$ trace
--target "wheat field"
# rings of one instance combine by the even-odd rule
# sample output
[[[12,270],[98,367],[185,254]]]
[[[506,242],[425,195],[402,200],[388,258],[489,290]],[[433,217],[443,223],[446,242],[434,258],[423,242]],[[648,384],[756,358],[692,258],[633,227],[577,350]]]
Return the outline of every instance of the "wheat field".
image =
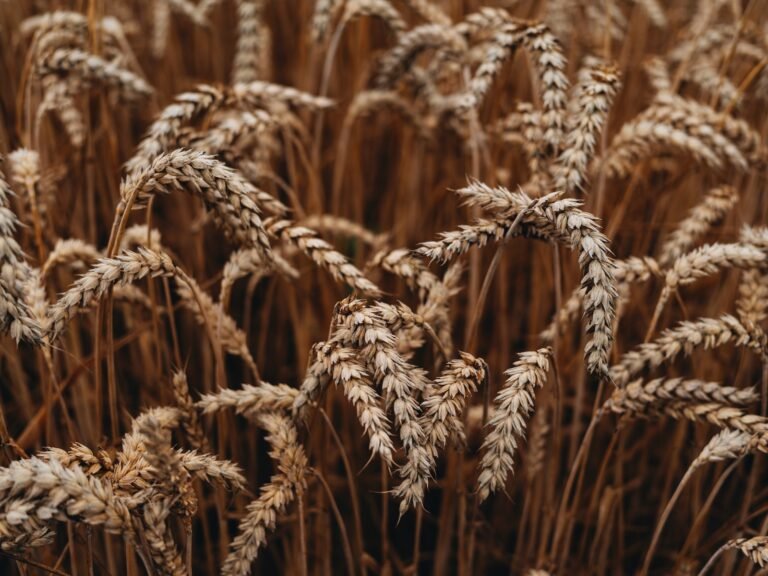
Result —
[[[768,575],[768,153],[768,2],[747,0],[0,0],[0,573],[25,576],[469,575]]]

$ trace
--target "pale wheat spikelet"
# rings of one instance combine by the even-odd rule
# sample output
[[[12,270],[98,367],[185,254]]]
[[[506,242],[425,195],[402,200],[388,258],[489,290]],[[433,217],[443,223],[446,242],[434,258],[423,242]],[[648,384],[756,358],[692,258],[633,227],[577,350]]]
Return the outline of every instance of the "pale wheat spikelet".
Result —
[[[411,289],[418,292],[420,298],[424,299],[431,289],[440,282],[439,278],[425,266],[422,260],[416,257],[411,250],[403,248],[393,250],[383,249],[372,257],[367,267],[380,267],[387,272],[404,279]]]
[[[343,5],[343,0],[316,0],[313,14],[311,22],[311,36],[313,41],[317,43],[322,42],[326,38],[331,25],[334,13],[338,7]]]
[[[657,262],[649,257],[633,257],[615,261],[614,278],[616,285],[616,289],[620,296],[619,303],[619,309],[623,301],[627,299],[627,294],[632,284],[648,282],[652,276],[661,276],[661,270]],[[551,343],[559,333],[563,333],[568,326],[578,318],[582,308],[582,293],[580,288],[575,288],[558,311],[550,324],[539,336],[544,342]]]
[[[672,93],[672,80],[670,76],[669,67],[667,62],[663,58],[654,56],[647,59],[644,63],[644,69],[653,90],[657,93]]]
[[[613,321],[615,314],[615,303],[618,297],[614,281],[614,267],[607,239],[602,233],[596,217],[579,209],[580,203],[572,199],[556,200],[557,194],[532,200],[523,193],[512,193],[503,188],[491,188],[478,183],[472,183],[460,192],[468,205],[494,209],[494,211],[504,213],[505,217],[492,220],[480,220],[455,232],[441,233],[441,240],[423,243],[417,252],[431,259],[447,260],[465,252],[475,245],[482,246],[491,241],[500,241],[514,234],[554,240],[565,244],[578,254],[582,275],[580,286],[584,296],[587,333],[591,336],[585,348],[585,358],[590,372],[606,375],[608,368],[608,356],[613,340]]]
[[[406,0],[406,4],[421,17],[428,22],[443,26],[451,26],[452,22],[451,18],[447,15],[445,11],[432,0]]]
[[[620,79],[618,71],[612,66],[595,66],[586,69],[586,77],[577,88],[577,103],[574,108],[573,115],[567,123],[568,128],[555,172],[555,187],[568,193],[584,188],[587,168],[594,155],[597,144],[608,116],[611,105],[620,87]]]
[[[40,158],[37,152],[24,148],[20,148],[9,154],[8,159],[10,163],[10,177],[23,191],[23,197],[29,209],[34,233],[34,239],[37,250],[38,258],[42,259],[45,255],[46,248],[43,230],[46,223],[45,219],[47,211],[46,205],[39,196],[38,187],[41,179]]]
[[[750,434],[737,430],[724,429],[710,439],[710,440],[690,466],[695,468],[703,465],[707,463],[739,458],[747,452],[753,442],[753,438]]]
[[[383,56],[374,78],[374,86],[378,89],[390,89],[408,71],[420,54],[432,49],[444,51],[447,58],[456,58],[466,50],[465,40],[451,28],[434,24],[428,24],[413,28],[400,36],[398,43]]]
[[[237,241],[252,247],[261,249],[267,260],[272,251],[260,216],[261,210],[255,199],[255,188],[236,172],[211,156],[201,152],[179,149],[156,157],[149,166],[130,174],[121,186],[121,201],[116,210],[116,222],[123,218],[126,210],[146,206],[150,198],[158,194],[168,194],[177,188],[199,196],[203,202],[226,232]]]
[[[171,511],[169,505],[163,501],[154,501],[144,505],[141,519],[141,523],[154,569],[160,576],[186,576],[187,572],[184,562],[173,538],[171,527],[168,522]]]
[[[716,170],[722,170],[728,165],[743,171],[759,160],[762,153],[759,137],[747,123],[717,112],[707,106],[669,94],[659,96],[650,107],[633,120],[626,123],[612,141],[606,161],[606,167],[610,175],[622,177],[628,175],[639,161],[665,151],[677,151],[691,156],[703,164]]]
[[[92,261],[97,260],[103,256],[97,248],[87,242],[77,239],[59,239],[53,249],[49,254],[41,270],[43,278],[49,275],[54,268],[61,265],[66,264],[70,265],[75,264],[84,265]]]
[[[263,30],[262,21],[264,5],[264,0],[237,0],[236,4],[237,8],[238,27],[237,32],[237,42],[233,66],[232,77],[232,83],[242,83],[254,81],[260,78],[264,78],[266,70],[261,69],[262,56],[261,51],[270,49],[264,43],[265,39],[262,35]]]
[[[535,109],[530,102],[522,102],[517,104],[515,111],[502,120],[497,126],[502,138],[505,142],[516,143],[521,145],[526,156],[531,174],[536,174],[540,171],[543,160],[543,136],[541,112]]]
[[[399,36],[406,31],[407,25],[400,14],[388,0],[346,0],[345,7],[340,26],[345,26],[350,22],[357,18],[366,17],[374,17],[380,19],[393,31],[396,36]]]
[[[210,454],[202,454],[195,451],[185,451],[177,450],[177,455],[183,467],[194,477],[211,484],[217,484],[234,491],[242,490],[246,486],[246,481],[239,466],[227,460],[221,460]]]
[[[768,565],[768,536],[759,536],[751,538],[739,538],[731,540],[724,547],[732,549],[738,549],[754,563],[762,568]]]
[[[739,296],[736,303],[736,307],[740,320],[747,326],[756,326],[763,322],[768,316],[768,273],[757,269],[743,271],[739,286]]]
[[[671,378],[660,378],[648,381],[637,380],[622,388],[616,388],[610,401],[627,408],[632,407],[637,411],[642,411],[640,407],[662,406],[673,402],[684,401],[706,403],[719,403],[724,405],[743,406],[755,403],[760,398],[753,388],[740,389],[695,379]]]
[[[536,351],[522,353],[512,368],[506,371],[507,380],[495,399],[496,410],[488,423],[489,430],[481,448],[483,455],[480,462],[477,483],[478,498],[482,502],[499,489],[503,489],[508,475],[513,469],[514,458],[518,448],[518,440],[525,437],[526,422],[534,408],[535,389],[544,385],[552,358],[552,349],[543,348]]]
[[[126,228],[121,238],[121,241],[119,246],[121,250],[130,249],[134,249],[140,247],[145,247],[150,249],[159,250],[163,249],[162,242],[162,236],[159,230],[155,228],[149,230],[145,224],[136,224]]]
[[[275,103],[315,111],[326,109],[334,106],[334,101],[328,98],[311,94],[292,87],[258,80],[250,82],[235,84],[232,88],[233,95],[239,102],[255,106],[264,106],[269,107]]]
[[[164,108],[157,119],[152,123],[145,136],[140,142],[134,155],[126,164],[126,170],[128,174],[142,170],[159,156],[174,147],[180,135],[183,125],[203,118],[222,106],[227,102],[228,94],[212,86],[206,85],[199,85],[195,91],[178,94],[174,99],[173,103]]]
[[[243,384],[240,389],[223,389],[214,394],[204,394],[197,403],[197,407],[207,414],[231,408],[238,414],[253,419],[262,414],[277,413],[283,413],[291,410],[300,391],[285,384],[273,385],[262,381],[258,386]]]
[[[551,430],[548,420],[548,413],[546,408],[541,408],[535,412],[532,424],[532,429],[526,452],[525,463],[525,474],[529,483],[533,481],[544,467],[549,434]]]
[[[88,272],[75,282],[50,309],[49,314],[51,338],[56,339],[74,313],[80,308],[87,307],[94,300],[101,299],[111,288],[132,283],[148,276],[155,277],[161,276],[170,277],[176,275],[177,269],[168,255],[141,248],[137,252],[125,251],[112,258],[101,258]]]
[[[754,437],[754,446],[764,453],[768,447],[768,419],[762,416],[746,413],[739,407],[712,401],[701,401],[695,398],[679,398],[675,400],[663,400],[657,393],[663,378],[645,383],[638,381],[624,389],[617,388],[610,399],[605,402],[605,408],[617,414],[640,415],[650,413],[662,414],[678,419],[682,418],[692,421],[705,421],[718,427],[741,431]]]
[[[40,124],[41,120],[48,112],[52,112],[56,115],[63,126],[69,138],[70,142],[75,148],[79,148],[84,144],[87,132],[83,116],[74,97],[74,93],[79,91],[77,79],[61,79],[54,75],[46,75],[41,81],[44,91],[44,97],[36,112],[36,124]]]
[[[239,249],[232,253],[223,269],[219,301],[225,307],[231,295],[232,288],[237,280],[249,275],[255,275],[266,276],[276,271],[286,278],[295,279],[299,277],[299,272],[288,262],[276,253],[272,253],[272,261],[265,262],[261,251],[253,248]]]
[[[176,290],[181,300],[182,305],[194,315],[196,321],[203,326],[208,325],[217,341],[227,353],[241,357],[254,376],[258,377],[259,372],[255,361],[248,346],[246,334],[238,326],[234,319],[223,310],[220,303],[214,303],[211,297],[199,287],[193,279],[185,277],[184,281],[176,281]]]
[[[527,28],[523,37],[524,44],[531,53],[539,75],[540,87],[540,94],[543,109],[542,118],[542,125],[544,142],[554,151],[559,150],[562,144],[563,131],[565,126],[565,112],[567,103],[566,92],[569,86],[565,72],[566,60],[560,43],[545,24],[538,24]]]
[[[706,193],[703,200],[691,210],[686,218],[681,221],[665,241],[660,250],[659,263],[662,267],[667,267],[678,258],[690,250],[695,243],[715,226],[722,222],[738,201],[738,194],[732,186],[724,186],[715,188]]]
[[[100,57],[82,50],[75,49],[59,48],[44,56],[37,62],[39,74],[71,74],[88,83],[99,83],[114,89],[121,98],[131,101],[149,97],[153,92],[152,88],[144,79],[112,62],[106,61]]]
[[[622,355],[618,363],[610,368],[610,377],[618,387],[626,386],[630,380],[647,368],[655,368],[681,354],[690,355],[696,348],[711,349],[730,343],[736,346],[750,348],[762,354],[766,346],[766,338],[764,334],[755,332],[742,325],[736,318],[730,315],[724,315],[718,318],[700,318],[694,321],[683,321],[674,328],[665,330],[655,341],[642,344],[636,348]]]
[[[368,117],[382,110],[390,110],[397,113],[406,121],[408,125],[413,127],[421,138],[428,139],[430,132],[430,127],[409,102],[394,90],[380,90],[372,89],[358,92],[355,96],[347,111],[343,127],[345,138],[349,138],[349,132],[357,119]]]
[[[498,75],[504,63],[512,58],[517,48],[523,41],[523,37],[529,31],[520,24],[510,23],[494,31],[491,42],[484,54],[483,58],[470,83],[469,90],[472,98],[466,103],[473,107],[479,107],[491,87],[494,80]]]
[[[385,243],[388,237],[387,233],[376,233],[362,225],[348,219],[330,214],[317,214],[307,216],[297,224],[312,229],[332,234],[336,234],[356,239],[365,244],[374,247],[379,246]]]
[[[671,293],[679,287],[692,283],[701,278],[717,273],[720,269],[736,267],[744,269],[759,268],[765,267],[767,257],[765,251],[750,245],[741,243],[725,244],[716,243],[705,245],[679,257],[667,272],[665,278],[665,286],[659,301],[659,309]]]
[[[197,449],[203,449],[207,443],[205,435],[196,410],[195,405],[190,393],[188,380],[185,371],[178,370],[173,373],[171,381],[176,403],[182,413],[182,418],[181,423],[192,448]]]
[[[465,352],[460,352],[460,357],[449,362],[434,383],[429,396],[422,402],[425,438],[428,447],[436,457],[439,451],[451,440],[458,446],[464,446],[466,440],[462,418],[466,402],[476,390],[488,380],[488,367],[485,361]]]
[[[358,360],[354,349],[342,347],[339,343],[331,341],[327,343],[319,343],[314,347],[317,366],[308,370],[308,377],[302,385],[301,398],[297,398],[293,406],[294,410],[301,409],[310,398],[317,398],[318,394],[310,388],[316,380],[318,372],[328,375],[337,386],[341,385],[346,397],[355,408],[359,421],[369,440],[369,447],[372,452],[379,455],[389,467],[393,463],[394,446],[390,436],[391,424],[385,412],[380,406],[381,398],[374,388],[372,376]]]
[[[262,487],[258,498],[248,505],[246,515],[239,523],[238,534],[230,545],[230,551],[220,570],[223,576],[248,576],[251,572],[251,565],[258,555],[259,549],[266,544],[267,532],[275,529],[278,514],[284,513],[288,505],[295,499],[301,496],[304,486],[304,477],[307,467],[307,459],[304,450],[298,441],[298,434],[290,419],[276,414],[265,414],[258,418],[259,426],[267,431],[267,440],[271,447],[270,455],[276,463],[276,473],[271,477],[270,482]]]
[[[329,271],[336,281],[345,283],[353,289],[372,296],[377,296],[381,294],[379,288],[364,276],[362,272],[356,267],[343,255],[337,251],[327,242],[318,236],[315,231],[305,227],[294,225],[290,220],[277,220],[268,223],[268,232],[296,246],[309,257],[319,266]]]
[[[12,462],[8,467],[0,469],[0,515],[4,528],[0,540],[13,539],[21,532],[31,533],[45,527],[53,520],[64,521],[69,520],[102,527],[108,532],[121,534],[130,539],[132,534],[130,511],[125,501],[115,496],[109,483],[88,475],[80,468],[66,468],[55,459],[43,460],[33,457],[28,459]]]
[[[18,342],[22,340],[35,344],[40,342],[42,335],[41,329],[37,324],[23,300],[23,287],[29,275],[29,267],[26,262],[21,248],[15,239],[14,234],[19,222],[15,214],[9,207],[9,197],[13,194],[4,177],[0,171],[0,330],[8,333]]]
[[[396,338],[374,307],[367,307],[363,301],[348,299],[338,303],[332,342],[355,348],[368,367],[376,383],[383,391],[387,407],[393,411],[395,426],[406,452],[406,463],[400,468],[401,484],[395,488],[394,493],[400,500],[400,515],[404,514],[409,508],[422,502],[430,474],[434,466],[434,456],[424,445],[424,431],[421,422],[421,412],[417,397],[430,386],[425,372],[408,363],[396,350]]]
[[[165,54],[171,27],[171,8],[168,0],[153,0],[151,8],[152,12],[152,26],[150,47],[152,55],[155,59],[161,59]]]

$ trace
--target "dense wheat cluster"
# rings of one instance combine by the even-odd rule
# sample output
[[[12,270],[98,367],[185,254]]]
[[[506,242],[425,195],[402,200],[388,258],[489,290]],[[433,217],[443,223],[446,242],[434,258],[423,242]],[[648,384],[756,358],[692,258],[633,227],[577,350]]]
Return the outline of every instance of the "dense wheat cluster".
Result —
[[[512,576],[758,574],[768,565],[768,446],[768,3],[757,0],[0,0],[0,574],[63,576],[446,575],[502,574]]]

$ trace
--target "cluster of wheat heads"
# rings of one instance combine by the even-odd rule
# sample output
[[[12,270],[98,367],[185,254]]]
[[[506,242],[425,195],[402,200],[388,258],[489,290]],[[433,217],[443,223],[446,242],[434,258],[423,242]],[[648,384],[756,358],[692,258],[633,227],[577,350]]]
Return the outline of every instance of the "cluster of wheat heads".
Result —
[[[764,109],[768,101],[768,6],[758,1],[696,0],[74,0],[0,1],[0,573],[28,575],[458,574],[562,575],[567,574],[754,574],[768,563],[768,208]]]

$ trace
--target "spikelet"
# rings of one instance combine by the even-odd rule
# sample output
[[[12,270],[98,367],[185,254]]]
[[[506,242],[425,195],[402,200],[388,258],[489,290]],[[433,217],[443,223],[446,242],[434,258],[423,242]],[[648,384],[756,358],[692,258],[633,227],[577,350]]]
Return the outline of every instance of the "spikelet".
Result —
[[[492,210],[506,215],[492,220],[480,220],[455,232],[441,233],[441,240],[423,243],[417,252],[431,259],[446,260],[466,252],[474,245],[482,246],[491,241],[498,241],[508,238],[510,233],[554,240],[565,244],[579,254],[579,263],[582,270],[581,289],[584,295],[587,329],[591,337],[585,348],[585,356],[589,372],[607,375],[608,356],[613,340],[613,321],[617,296],[613,273],[614,267],[607,240],[602,233],[595,217],[581,210],[579,201],[571,199],[556,200],[557,194],[532,200],[523,193],[512,193],[503,188],[492,188],[479,183],[472,183],[467,187],[459,191],[468,205]],[[520,218],[517,229],[513,230],[516,217]]]
[[[128,285],[148,276],[153,277],[163,276],[171,277],[177,274],[177,269],[168,255],[141,248],[137,252],[125,251],[112,258],[101,258],[88,272],[75,282],[49,310],[51,338],[55,340],[78,309],[89,306],[92,301],[101,299],[112,287]]]
[[[53,249],[49,254],[41,270],[41,274],[44,278],[50,274],[52,270],[58,266],[65,264],[71,265],[73,264],[84,265],[92,261],[97,260],[102,257],[101,252],[94,246],[78,239],[59,239]]]
[[[266,77],[267,72],[262,65],[264,52],[269,53],[269,38],[264,35],[266,29],[262,24],[264,0],[237,0],[238,34],[232,76],[232,83],[248,83]]]
[[[436,455],[451,440],[458,446],[465,446],[466,440],[462,416],[468,399],[488,379],[488,367],[484,360],[477,358],[466,352],[460,352],[460,357],[449,362],[435,381],[430,394],[422,403],[424,410],[423,414],[425,439],[429,449]]]
[[[525,437],[526,422],[534,408],[535,389],[544,385],[552,358],[552,349],[543,348],[536,351],[522,353],[512,368],[506,371],[507,379],[504,386],[497,395],[495,400],[496,410],[488,423],[489,430],[481,448],[483,455],[479,464],[480,470],[477,482],[477,494],[481,502],[487,499],[491,494],[504,487],[508,475],[513,469],[514,457],[518,448],[518,440]]]
[[[345,26],[350,22],[357,18],[366,17],[374,17],[379,19],[383,22],[399,37],[407,29],[407,25],[398,12],[388,0],[346,0],[345,7],[340,26]]]
[[[443,26],[450,26],[452,22],[449,16],[432,0],[406,0],[406,4],[420,16],[425,20],[431,23]]]
[[[768,565],[768,537],[764,536],[758,536],[751,538],[737,538],[726,543],[725,547],[739,550],[761,568]]]
[[[568,128],[555,172],[555,188],[570,193],[584,188],[587,168],[595,152],[596,146],[609,112],[613,100],[620,87],[619,73],[614,67],[597,65],[588,67],[584,72],[585,77],[577,88],[577,103],[567,124]]]
[[[260,489],[259,497],[248,505],[246,515],[239,523],[238,534],[230,545],[230,551],[221,568],[221,573],[225,576],[250,575],[251,565],[258,555],[259,549],[265,545],[268,531],[275,529],[277,521],[277,515],[283,513],[292,501],[299,497],[304,487],[304,477],[307,467],[307,460],[304,450],[299,442],[296,429],[288,418],[275,414],[266,414],[258,417],[258,423],[267,433],[267,440],[271,447],[270,455],[276,463],[276,470],[269,482]]]
[[[335,280],[345,283],[356,291],[373,296],[381,295],[379,288],[364,276],[360,270],[348,261],[346,257],[337,251],[327,242],[318,236],[315,231],[303,226],[297,226],[288,220],[278,220],[268,222],[268,230],[271,235],[281,238],[285,241],[295,245],[319,266],[329,271]]]
[[[52,51],[38,60],[38,74],[64,74],[73,75],[85,83],[99,83],[114,89],[121,98],[130,101],[146,98],[154,92],[147,82],[135,74],[111,62],[106,61],[100,57],[78,49],[61,48]]]
[[[300,391],[285,384],[273,385],[262,381],[258,386],[243,384],[240,390],[223,389],[214,394],[203,395],[197,403],[197,407],[207,414],[223,410],[229,408],[234,409],[236,413],[255,420],[262,414],[279,413],[291,410]]]
[[[198,450],[206,448],[207,443],[189,388],[189,383],[185,372],[181,370],[176,370],[172,376],[172,386],[176,402],[182,414],[181,424],[186,434],[192,448]]]
[[[732,209],[738,200],[738,195],[735,188],[728,186],[711,189],[699,204],[691,210],[686,218],[680,222],[674,231],[665,241],[660,250],[659,265],[666,267],[692,248],[694,244],[712,228],[720,223]]]
[[[622,355],[618,364],[611,367],[609,374],[613,382],[620,387],[626,386],[630,380],[647,368],[655,368],[681,354],[690,355],[696,348],[711,349],[730,343],[736,346],[750,348],[759,353],[763,353],[766,345],[766,335],[750,330],[731,315],[724,315],[718,318],[701,318],[694,321],[682,321],[677,327],[665,330],[655,341],[639,345],[637,348]]]
[[[179,149],[159,156],[147,167],[129,175],[121,187],[121,201],[116,210],[116,221],[120,221],[129,206],[134,209],[146,206],[150,198],[158,194],[167,194],[178,188],[200,196],[207,208],[212,211],[216,220],[236,241],[261,250],[267,260],[271,253],[268,239],[260,216],[261,210],[255,199],[257,195],[255,188],[237,173],[211,156],[201,152]]]

